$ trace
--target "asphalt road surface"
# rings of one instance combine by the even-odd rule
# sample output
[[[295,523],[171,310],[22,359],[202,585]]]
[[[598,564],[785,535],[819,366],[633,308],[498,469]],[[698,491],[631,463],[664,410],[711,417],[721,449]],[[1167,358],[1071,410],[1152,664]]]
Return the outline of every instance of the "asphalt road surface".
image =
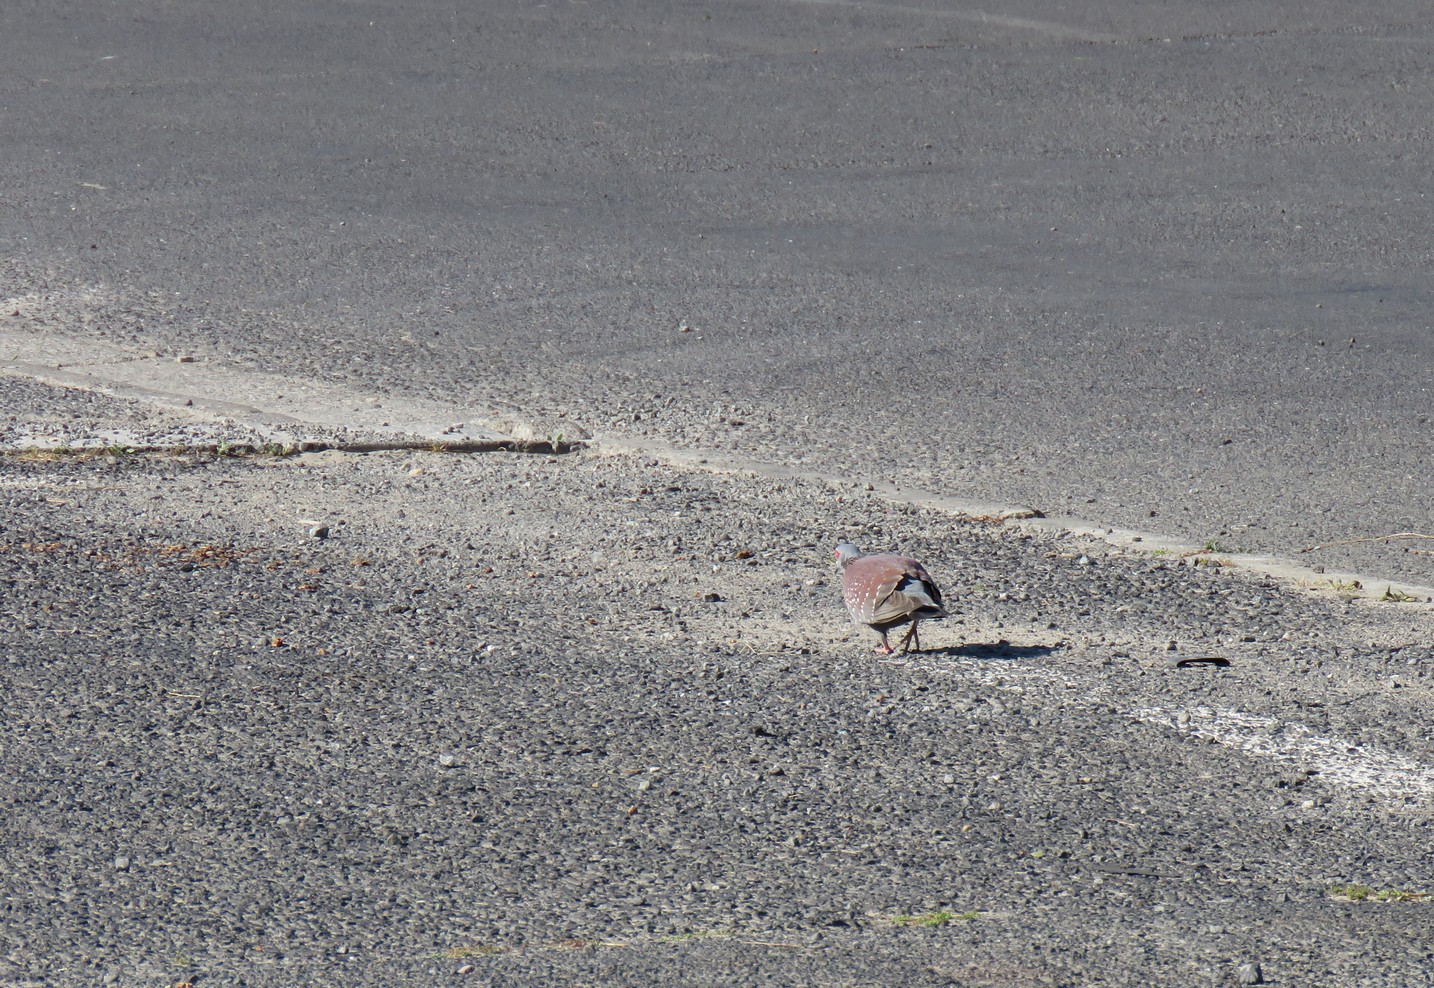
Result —
[[[1434,334],[1430,328],[1434,15],[1425,3],[1082,6],[838,3],[670,4],[6,3],[0,15],[0,428],[0,676],[8,713],[0,724],[0,984],[145,984],[1232,984],[1255,963],[1272,985],[1434,984],[1430,608],[1402,593],[1356,597],[1342,580],[1281,580],[1220,556],[1245,549],[1434,587]],[[234,459],[196,452],[243,429],[222,415],[243,405],[324,429],[441,423],[423,434],[516,424],[599,442],[569,457],[314,454]],[[916,551],[944,584],[956,614],[905,664],[879,660],[841,612],[827,554],[843,540]],[[901,503],[889,485],[961,501],[1011,503],[1210,547],[1199,557]],[[157,435],[191,446],[183,457],[40,455],[34,440]],[[52,389],[93,373],[169,405]]]
[[[0,618],[7,629],[0,673],[8,713],[0,724],[0,984],[332,984],[653,985],[1231,985],[1249,964],[1275,985],[1428,985],[1434,970],[1433,747],[1427,730],[1434,621],[1428,604],[1358,599],[1233,568],[1112,548],[1098,539],[957,518],[825,484],[677,469],[633,455],[463,456],[419,452],[268,457],[0,456]],[[842,538],[919,554],[944,584],[954,619],[923,627],[924,653],[884,660],[842,609],[829,551]]]
[[[673,3],[91,3],[10,0],[0,12],[0,234],[6,246],[0,296],[45,299],[42,313],[0,314],[22,328],[346,382],[356,388],[561,420],[600,436],[653,439],[807,463],[841,477],[890,479],[960,497],[1028,502],[1046,512],[1284,556],[1313,545],[1434,533],[1434,374],[1431,122],[1434,16],[1427,3],[1017,4],[831,2]],[[1434,585],[1434,544],[1411,536],[1320,550],[1317,561]],[[96,291],[118,300],[126,319],[95,307]]]

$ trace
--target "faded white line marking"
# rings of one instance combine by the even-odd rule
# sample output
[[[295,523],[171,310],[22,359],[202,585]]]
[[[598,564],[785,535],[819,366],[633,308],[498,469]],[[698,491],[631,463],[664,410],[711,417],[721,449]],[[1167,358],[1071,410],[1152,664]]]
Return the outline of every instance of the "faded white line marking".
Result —
[[[1111,42],[1121,40],[1118,36],[1089,30],[1061,23],[979,11],[968,11],[866,2],[862,0],[786,0],[791,3],[852,8],[872,14],[890,16],[896,14],[906,15],[921,20],[959,20],[1014,30],[1034,32],[1058,39],[1091,42]]]
[[[1434,767],[1388,748],[1359,744],[1337,736],[1319,734],[1304,724],[1235,710],[1200,707],[1187,708],[1141,707],[1124,712],[1139,722],[1164,726],[1193,736],[1208,739],[1257,757],[1316,770],[1320,781],[1357,790],[1401,807],[1434,801]],[[1077,703],[1104,704],[1112,699],[1107,683],[1062,674],[1036,666],[964,658],[942,663],[914,662],[910,664],[926,671],[951,673],[1017,696],[1040,690],[1087,690],[1084,696],[1072,697]]]
[[[1180,710],[1152,707],[1130,710],[1130,715],[1141,722],[1160,724],[1194,736],[1209,739],[1253,755],[1317,770],[1322,781],[1342,784],[1400,804],[1413,800],[1421,801],[1434,796],[1434,768],[1400,753],[1372,745],[1362,745],[1334,736],[1319,735],[1303,724],[1226,709],[1199,707]]]

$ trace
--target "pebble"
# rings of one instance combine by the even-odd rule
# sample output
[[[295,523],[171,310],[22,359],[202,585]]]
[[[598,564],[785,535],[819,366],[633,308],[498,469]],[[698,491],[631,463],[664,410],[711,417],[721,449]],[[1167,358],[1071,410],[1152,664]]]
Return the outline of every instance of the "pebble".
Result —
[[[1237,977],[1240,985],[1258,985],[1264,983],[1263,972],[1258,962],[1248,962],[1241,965],[1237,971]]]

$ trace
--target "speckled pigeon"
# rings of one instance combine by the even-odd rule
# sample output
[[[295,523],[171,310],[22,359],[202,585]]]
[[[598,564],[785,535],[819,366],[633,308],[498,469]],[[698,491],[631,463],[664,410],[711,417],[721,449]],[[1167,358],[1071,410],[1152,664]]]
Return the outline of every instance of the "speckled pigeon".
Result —
[[[914,559],[894,553],[863,555],[855,545],[844,543],[837,546],[834,554],[843,573],[843,598],[855,622],[867,625],[880,635],[879,653],[891,654],[894,650],[887,640],[887,632],[908,622],[912,625],[899,643],[904,654],[913,647],[920,651],[919,627],[920,621],[947,617],[939,588],[921,563]]]

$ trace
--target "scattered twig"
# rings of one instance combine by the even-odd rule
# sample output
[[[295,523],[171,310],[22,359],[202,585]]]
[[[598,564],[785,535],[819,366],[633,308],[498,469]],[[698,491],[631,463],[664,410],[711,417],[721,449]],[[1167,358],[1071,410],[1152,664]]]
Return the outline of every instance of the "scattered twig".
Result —
[[[366,453],[400,451],[421,451],[443,453],[480,453],[503,452],[561,455],[587,449],[586,442],[564,440],[560,434],[544,440],[526,440],[509,438],[444,440],[440,439],[396,439],[342,442],[304,441],[289,443],[265,443],[257,445],[245,442],[227,442],[165,445],[144,444],[101,447],[96,446],[10,449],[0,449],[0,456],[54,459],[70,458],[85,459],[108,455],[213,455],[228,458],[239,458],[260,456],[285,457],[308,452]]]
[[[1434,535],[1412,532],[1399,532],[1380,536],[1352,538],[1314,545],[1299,549],[1298,552],[1305,553],[1332,547],[1372,542],[1380,542],[1397,539],[1413,539],[1434,540]]]

